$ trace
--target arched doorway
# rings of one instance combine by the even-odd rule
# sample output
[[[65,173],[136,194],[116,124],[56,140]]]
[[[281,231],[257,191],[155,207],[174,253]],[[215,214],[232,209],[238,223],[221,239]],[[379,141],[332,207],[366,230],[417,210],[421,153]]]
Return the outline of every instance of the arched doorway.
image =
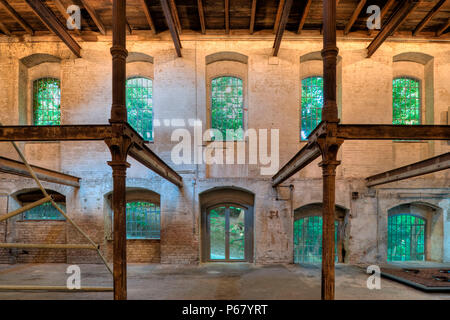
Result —
[[[200,194],[200,201],[202,208],[201,231],[202,229],[202,262],[253,262],[253,207],[254,195],[246,190],[235,188],[214,188]]]

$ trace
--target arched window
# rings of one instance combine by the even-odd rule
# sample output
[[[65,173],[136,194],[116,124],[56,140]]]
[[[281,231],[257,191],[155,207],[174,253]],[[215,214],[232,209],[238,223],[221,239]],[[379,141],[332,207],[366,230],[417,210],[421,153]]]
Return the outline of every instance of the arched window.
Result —
[[[211,85],[211,129],[215,129],[221,133],[223,140],[241,140],[243,137],[243,130],[244,126],[243,119],[243,82],[240,78],[229,76],[221,76],[213,79]],[[213,137],[214,140],[221,140],[217,137]]]
[[[320,123],[322,118],[323,98],[323,78],[319,76],[315,76],[313,77],[309,77],[302,80],[301,105],[301,140],[306,140],[309,135],[316,127]]]
[[[412,78],[402,77],[393,79],[393,124],[408,125],[415,125],[421,123],[421,114],[420,82]]]
[[[135,201],[126,203],[126,217],[127,239],[160,239],[160,208],[159,204],[142,201]]]
[[[23,220],[65,220],[64,216],[49,202],[47,202],[24,212],[22,215]],[[34,190],[23,193],[21,193],[16,196],[18,201],[20,202],[22,206],[30,204],[43,198],[44,196],[40,190]],[[48,194],[50,194],[59,207],[66,213],[66,201],[65,196],[57,192],[51,190],[47,190]]]
[[[33,82],[33,115],[34,125],[61,125],[61,109],[60,107],[61,97],[60,80],[55,78],[41,78]]]
[[[388,221],[388,252],[387,261],[421,261],[425,260],[425,236],[426,220],[420,217],[405,213],[406,214],[398,214],[389,216]]]
[[[299,220],[294,221],[294,263],[318,263],[322,261],[322,216],[311,216],[298,219]],[[338,222],[335,220],[335,260],[338,261],[337,248],[337,234]]]
[[[133,128],[146,140],[151,141],[153,140],[153,113],[152,104],[153,106],[152,97],[152,80],[144,77],[131,77],[126,82],[126,98],[128,121]]]

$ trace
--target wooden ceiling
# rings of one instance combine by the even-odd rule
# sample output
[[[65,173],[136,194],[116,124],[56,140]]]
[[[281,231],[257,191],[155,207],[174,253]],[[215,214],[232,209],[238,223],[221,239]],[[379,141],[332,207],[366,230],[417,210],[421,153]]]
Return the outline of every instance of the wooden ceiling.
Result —
[[[322,0],[127,0],[127,24],[129,33],[136,31],[157,34],[169,29],[175,44],[181,48],[178,35],[184,33],[218,33],[228,34],[239,31],[251,34],[277,34],[280,43],[284,30],[300,33],[322,30]],[[86,34],[111,34],[112,24],[112,0],[0,0],[0,36],[20,36],[24,34],[44,35],[53,32],[67,43],[71,42],[70,37]],[[399,33],[435,39],[450,34],[450,0],[337,0],[337,30],[343,35],[349,37],[362,34],[375,38],[379,31],[368,32],[366,21],[369,16],[366,12],[369,5],[377,5],[381,8],[383,29],[388,23],[394,24],[385,38]],[[81,7],[82,29],[73,31],[61,30],[66,24],[67,14],[65,10],[71,3]],[[400,16],[399,9],[409,5],[409,9]],[[52,15],[54,21],[45,21],[46,15]],[[167,12],[163,11],[165,3]],[[396,18],[400,21],[392,22]]]

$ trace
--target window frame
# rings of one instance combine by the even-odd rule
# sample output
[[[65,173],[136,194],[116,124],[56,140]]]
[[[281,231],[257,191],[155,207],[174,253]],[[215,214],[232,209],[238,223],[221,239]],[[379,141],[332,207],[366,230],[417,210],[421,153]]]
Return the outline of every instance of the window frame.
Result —
[[[419,123],[415,125],[419,125],[423,124],[423,111],[424,113],[423,104],[423,92],[422,87],[423,83],[422,79],[419,78],[415,76],[407,75],[403,74],[399,74],[392,78],[392,84],[391,82],[392,87],[391,94],[391,107],[392,117],[391,121],[393,125],[394,119],[394,87],[393,82],[398,79],[406,79],[415,81],[418,83],[419,97]],[[400,124],[403,125],[407,125],[405,124]]]
[[[324,79],[323,75],[314,73],[306,75],[300,79],[300,101],[299,124],[299,134],[300,142],[307,142],[309,138],[303,139],[302,136],[302,128],[303,130],[302,121],[303,119],[302,114],[303,106],[302,102],[303,96],[302,97],[303,89],[303,81],[310,78],[322,78],[322,82]],[[323,98],[323,87],[322,85],[322,100]],[[318,122],[315,127],[316,128],[317,126],[320,122]],[[309,134],[315,129],[313,128]],[[323,110],[323,103],[321,109]],[[322,113],[321,116],[322,118]]]
[[[152,103],[151,107],[152,113],[152,121],[151,125],[152,133],[152,139],[148,140],[144,137],[142,137],[141,133],[136,130],[132,125],[130,122],[130,124],[133,128],[145,141],[150,141],[148,142],[153,143],[155,139],[155,125],[154,127],[155,119],[155,110],[153,101],[154,89],[154,78],[149,76],[138,74],[134,75],[131,75],[126,77],[125,86],[127,92],[127,85],[128,80],[141,78],[146,79],[151,81],[152,94],[151,99],[152,97]],[[125,102],[127,110],[127,120],[128,118],[128,112],[127,97],[127,93],[126,91],[125,93],[125,97],[126,101]]]
[[[30,121],[31,125],[36,126],[42,126],[44,125],[36,124],[35,111],[35,106],[36,102],[35,97],[35,83],[41,80],[47,79],[50,80],[57,80],[59,83],[59,92],[60,90],[59,99],[59,124],[52,124],[50,125],[55,126],[62,125],[63,123],[62,108],[61,106],[62,102],[62,97],[63,93],[62,88],[62,82],[60,78],[56,76],[49,75],[45,75],[43,76],[37,77],[31,80],[30,83],[30,104],[31,104],[30,109]]]
[[[126,231],[126,239],[129,240],[146,240],[144,241],[151,240],[160,240],[161,238],[161,214],[162,212],[160,203],[146,199],[131,199],[126,201],[126,204],[125,209],[129,203],[142,202],[153,204],[159,208],[159,237],[146,237],[142,238],[134,237],[129,237],[128,235],[128,231]],[[128,219],[126,219],[126,228],[127,230]],[[112,219],[113,217],[113,211],[112,213]],[[125,211],[126,215],[127,217],[127,211],[126,213]],[[113,229],[113,225],[112,223],[112,227]]]

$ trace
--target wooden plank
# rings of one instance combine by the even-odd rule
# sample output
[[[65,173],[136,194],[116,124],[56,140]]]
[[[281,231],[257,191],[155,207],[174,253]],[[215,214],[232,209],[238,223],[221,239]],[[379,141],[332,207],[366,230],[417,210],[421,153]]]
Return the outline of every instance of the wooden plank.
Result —
[[[179,34],[183,33],[182,32],[181,22],[180,21],[177,8],[176,5],[175,0],[169,0],[169,4],[172,16],[176,27]]]
[[[7,27],[1,22],[0,23],[0,29],[5,35],[10,36],[11,36],[11,34]]]
[[[81,58],[81,48],[68,32],[66,28],[55,15],[42,1],[38,0],[26,0],[27,4],[31,7],[34,12],[41,20],[47,27],[47,28],[60,38],[75,55],[79,58]]]
[[[397,0],[388,0],[384,6],[381,10],[380,15],[380,20],[382,24],[382,19],[385,17],[387,13],[393,5]],[[371,35],[372,34],[374,30],[373,29],[369,29],[369,35]]]
[[[439,28],[436,32],[436,36],[439,37],[450,27],[450,17],[445,24]]]
[[[369,45],[367,48],[367,58],[371,57],[387,38],[398,29],[400,25],[404,22],[410,13],[415,9],[419,2],[419,0],[403,0],[395,9],[393,13],[388,20],[381,30]]]
[[[41,167],[35,166],[31,166],[37,175],[40,180],[76,187],[80,186],[79,182],[80,178],[52,170]],[[0,172],[22,176],[29,178],[32,178],[26,167],[22,162],[3,157],[0,157]]]
[[[0,141],[74,141],[97,140],[104,140],[107,138],[111,137],[111,125],[69,125],[53,126],[0,126]]]
[[[254,29],[256,17],[256,10],[257,0],[252,0],[251,15],[250,21],[250,25],[249,30],[250,34],[252,34],[254,33]]]
[[[201,28],[201,30],[202,34],[206,34],[206,30],[205,17],[204,13],[203,0],[197,0],[198,11]],[[252,0],[255,1],[257,0]]]
[[[224,3],[225,22],[225,30],[226,34],[229,34],[230,32],[230,2],[229,0],[225,0]]]
[[[283,9],[276,35],[273,47],[273,56],[277,56],[280,48],[281,42],[286,26],[290,12],[293,0],[288,0],[284,1]]]
[[[340,124],[338,127],[337,137],[347,140],[450,140],[450,125],[381,125],[374,124],[372,125],[368,124],[364,125],[358,124]]]
[[[12,249],[10,248],[31,249],[82,249],[97,250],[97,247],[94,246],[90,244],[45,244],[25,243],[0,243],[0,248],[7,248]]]
[[[312,0],[307,0],[307,2],[306,3],[300,19],[299,27],[298,28],[297,33],[300,34],[302,30],[309,12],[311,6]]]
[[[276,34],[280,25],[281,17],[283,12],[283,8],[285,3],[285,0],[280,0],[279,3],[276,15],[274,24],[273,33]]]
[[[32,35],[34,34],[34,32],[31,26],[16,12],[14,8],[12,8],[6,0],[0,0],[0,5],[2,5],[4,9],[8,12],[9,15],[13,17],[16,21],[26,32]]]
[[[151,15],[150,8],[147,2],[147,0],[140,0],[144,11],[145,16],[153,34],[155,35],[157,33],[155,25]]]
[[[82,4],[87,11],[97,27],[102,35],[106,35],[106,29],[100,17],[96,12],[94,8],[91,6],[87,0],[80,0]]]
[[[366,178],[366,186],[371,187],[383,184],[402,180],[423,175],[448,169],[450,168],[450,152],[444,154],[401,167],[378,174]]]
[[[182,47],[180,40],[179,35],[172,17],[169,5],[168,4],[167,0],[161,0],[161,4],[168,27],[175,47],[176,52],[178,56],[178,57],[182,57],[181,49]]]
[[[279,185],[288,179],[296,173],[316,159],[322,154],[319,148],[316,144],[307,144],[277,172],[272,178],[272,186],[275,187]]]
[[[66,21],[70,18],[70,16],[67,12],[67,8],[64,6],[60,0],[52,0],[54,4]],[[81,35],[81,31],[78,29],[76,28],[72,30],[75,34],[80,35]]]
[[[350,31],[353,25],[354,24],[365,5],[366,4],[366,0],[360,0],[357,6],[350,19],[346,25],[344,31],[344,35],[347,35]]]
[[[433,18],[441,9],[443,5],[448,1],[446,0],[440,0],[430,11],[417,26],[413,32],[413,36],[415,36],[423,30],[423,29]]]

